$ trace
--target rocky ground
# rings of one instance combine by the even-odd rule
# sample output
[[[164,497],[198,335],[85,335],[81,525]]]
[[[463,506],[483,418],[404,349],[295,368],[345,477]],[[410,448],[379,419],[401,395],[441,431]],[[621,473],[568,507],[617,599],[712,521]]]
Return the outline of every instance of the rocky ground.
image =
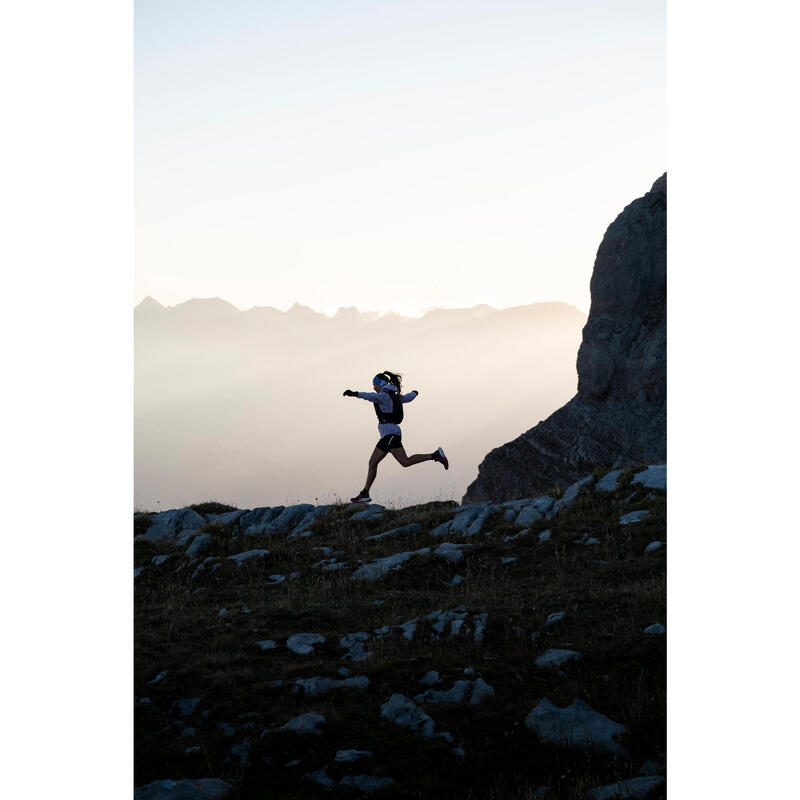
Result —
[[[243,510],[211,504],[135,516],[135,779],[137,800],[164,798],[357,797],[374,793],[386,798],[665,798],[665,669],[666,467],[652,466],[596,472],[547,496],[497,503],[433,503],[401,509],[366,506],[297,506]]]

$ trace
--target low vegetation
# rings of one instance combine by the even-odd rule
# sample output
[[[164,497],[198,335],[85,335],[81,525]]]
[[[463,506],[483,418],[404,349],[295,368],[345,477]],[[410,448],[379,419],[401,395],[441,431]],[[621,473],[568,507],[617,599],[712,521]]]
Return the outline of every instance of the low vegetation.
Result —
[[[666,494],[631,483],[631,469],[611,494],[584,489],[576,502],[553,519],[535,522],[525,533],[498,511],[475,536],[431,538],[430,531],[454,516],[456,504],[439,502],[386,511],[381,521],[354,522],[352,506],[338,506],[312,524],[310,536],[288,539],[282,534],[245,536],[230,525],[207,525],[208,550],[192,560],[173,542],[135,540],[135,674],[135,785],[160,779],[218,777],[233,785],[232,798],[362,796],[354,787],[327,788],[304,777],[324,768],[335,782],[348,773],[392,777],[394,784],[376,794],[382,798],[533,798],[547,786],[549,798],[578,799],[590,788],[637,776],[647,761],[665,765],[665,636],[643,633],[652,623],[665,623],[665,548],[644,552],[651,541],[666,542]],[[630,761],[543,744],[524,726],[525,716],[544,697],[562,708],[578,697],[631,732],[624,738]],[[493,687],[494,695],[482,703],[420,705],[454,741],[424,737],[381,718],[381,706],[395,692],[412,698],[424,690],[419,681],[430,669],[440,672],[442,689],[463,678],[467,669]],[[470,545],[456,564],[431,554],[416,554],[399,569],[371,582],[350,579],[358,563],[396,553],[436,547],[444,541]],[[488,614],[484,636],[431,637],[429,613],[463,606],[468,615]],[[368,689],[340,688],[318,697],[306,697],[292,685],[297,678],[340,677],[342,667],[370,679]],[[274,729],[310,710],[326,717],[322,735],[304,737]],[[359,662],[346,660],[339,638],[355,632],[369,632],[369,657]],[[575,650],[584,656],[555,669],[536,666],[535,658],[551,648]],[[309,655],[298,655],[285,646],[287,636],[312,632],[326,637]],[[368,542],[365,537],[414,522],[422,532]],[[336,751],[351,748],[372,752],[356,765],[334,763]],[[261,547],[270,553],[237,563],[225,557]],[[635,524],[619,525],[620,516],[643,508],[651,513]],[[209,503],[191,507],[201,513],[223,513],[232,507]],[[416,618],[419,626],[410,642],[399,626]],[[202,699],[185,715],[176,703],[185,697]],[[150,517],[139,515],[134,522],[138,533],[146,530]],[[549,614],[567,612],[561,621],[545,626]],[[323,571],[330,558],[348,568]],[[256,643],[272,639],[276,647],[265,650]],[[537,534],[552,531],[546,542]],[[665,797],[663,786],[652,797]]]

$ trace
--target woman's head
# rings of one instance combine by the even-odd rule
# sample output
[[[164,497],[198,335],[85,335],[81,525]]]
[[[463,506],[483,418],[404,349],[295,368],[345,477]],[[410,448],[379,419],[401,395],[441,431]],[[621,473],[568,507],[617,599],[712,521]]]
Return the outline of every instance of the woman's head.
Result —
[[[401,375],[387,371],[383,371],[382,373],[378,373],[373,379],[373,386],[379,391],[388,384],[394,385],[399,393],[401,390]]]

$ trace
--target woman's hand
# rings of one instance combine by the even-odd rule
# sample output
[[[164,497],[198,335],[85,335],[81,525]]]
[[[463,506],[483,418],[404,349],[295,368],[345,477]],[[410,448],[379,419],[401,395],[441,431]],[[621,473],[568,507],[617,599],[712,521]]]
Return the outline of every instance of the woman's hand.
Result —
[[[348,389],[343,392],[343,396],[356,397],[357,397],[358,393],[354,391]]]

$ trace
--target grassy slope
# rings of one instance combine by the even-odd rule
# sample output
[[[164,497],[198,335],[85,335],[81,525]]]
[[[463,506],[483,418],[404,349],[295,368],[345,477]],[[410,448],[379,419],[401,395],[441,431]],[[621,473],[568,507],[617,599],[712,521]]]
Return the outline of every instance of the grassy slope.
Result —
[[[453,515],[452,504],[436,503],[388,512],[381,523],[357,523],[344,505],[317,521],[311,537],[286,541],[282,535],[235,538],[229,529],[214,526],[210,555],[219,557],[265,546],[271,555],[238,566],[226,560],[214,574],[192,579],[194,565],[175,571],[187,557],[167,543],[136,542],[135,566],[145,568],[135,583],[135,695],[151,701],[135,705],[135,785],[162,778],[220,777],[234,785],[236,798],[329,796],[332,792],[300,778],[329,763],[329,775],[368,774],[391,776],[397,783],[381,797],[526,798],[536,786],[549,785],[552,797],[576,798],[588,788],[635,776],[645,759],[663,760],[666,746],[666,637],[641,633],[648,624],[665,621],[665,549],[645,555],[644,548],[652,540],[666,541],[666,493],[632,487],[628,471],[614,494],[587,492],[555,520],[537,523],[530,534],[503,545],[503,537],[520,531],[497,514],[457,565],[432,556],[415,557],[400,570],[373,583],[349,580],[352,569],[326,573],[310,566],[325,557],[312,547],[333,546],[350,563],[438,544],[427,532]],[[563,707],[577,697],[632,731],[626,742],[633,756],[631,763],[541,745],[524,726],[525,715],[544,697]],[[423,737],[380,719],[380,707],[395,691],[412,697],[424,690],[417,682],[431,668],[441,672],[441,688],[449,688],[470,666],[495,689],[495,697],[480,705],[423,705],[438,729],[452,732],[454,743]],[[339,636],[400,623],[461,605],[472,614],[489,613],[485,639],[479,646],[470,637],[424,642],[431,623],[422,622],[412,643],[396,632],[367,644],[374,654],[362,663],[343,662]],[[372,680],[368,691],[337,690],[315,700],[290,692],[295,677],[336,676],[341,665]],[[308,710],[327,717],[324,736],[303,738],[290,734],[259,735]],[[535,667],[534,658],[548,648],[568,645],[586,656],[555,671]],[[284,646],[285,636],[300,632],[322,633],[328,640],[311,655],[297,656]],[[422,523],[421,535],[370,543],[364,537],[412,522]],[[341,748],[372,750],[374,757],[339,770],[332,756]],[[182,720],[172,708],[174,699],[203,696],[196,712]],[[250,738],[249,767],[240,767],[230,748]],[[643,507],[652,513],[638,524],[619,526],[619,516]],[[301,577],[272,588],[265,585],[268,574],[296,571]],[[565,610],[568,616],[554,627],[542,628],[549,613]],[[598,546],[574,544],[585,532],[602,540]],[[261,652],[255,641],[275,639],[279,648]],[[225,736],[217,722],[238,726],[235,736]],[[552,540],[539,544],[536,533],[549,527]],[[467,757],[459,764],[450,751],[462,746]],[[163,565],[150,565],[156,554],[172,555]],[[361,793],[337,786],[336,796],[357,796]],[[447,585],[456,572],[467,579],[457,587]],[[145,684],[164,669],[169,674],[156,685]],[[517,562],[501,566],[502,556],[516,556]],[[194,727],[195,736],[181,737],[183,727]]]

